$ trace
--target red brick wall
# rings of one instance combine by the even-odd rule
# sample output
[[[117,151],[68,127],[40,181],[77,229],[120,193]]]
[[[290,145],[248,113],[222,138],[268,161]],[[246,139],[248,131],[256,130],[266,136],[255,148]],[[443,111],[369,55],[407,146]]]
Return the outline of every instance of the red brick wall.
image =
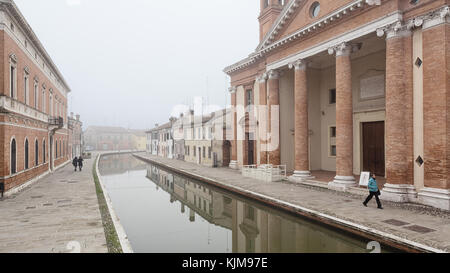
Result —
[[[449,170],[449,148],[448,150],[449,136],[449,92],[448,53],[448,41],[449,37],[448,26],[441,25],[423,31],[424,85],[424,149],[425,171],[425,186],[444,189],[448,188]]]
[[[55,101],[55,96],[64,103],[66,110],[63,115],[66,123],[67,114],[66,116],[67,109],[67,99],[63,96],[61,91],[49,79],[46,74],[43,73],[40,68],[35,65],[33,61],[29,59],[29,57],[16,43],[9,35],[2,30],[0,30],[0,35],[3,39],[2,47],[3,53],[3,63],[1,72],[4,71],[0,75],[1,81],[4,91],[3,93],[9,96],[10,84],[9,77],[10,79],[9,70],[9,57],[13,52],[17,57],[17,100],[25,104],[24,79],[25,73],[24,68],[28,67],[30,72],[29,77],[29,105],[34,107],[34,79],[36,75],[39,79],[38,106],[38,110],[42,112],[42,86],[45,82],[46,88],[46,113],[50,114],[49,95],[49,90],[53,88],[53,104]],[[53,112],[56,117],[56,109],[53,105],[54,112]]]

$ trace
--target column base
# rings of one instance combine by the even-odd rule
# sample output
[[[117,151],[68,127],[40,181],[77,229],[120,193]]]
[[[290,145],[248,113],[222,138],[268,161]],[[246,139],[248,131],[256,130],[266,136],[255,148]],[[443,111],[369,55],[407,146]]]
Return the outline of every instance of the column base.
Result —
[[[236,170],[237,170],[239,169],[238,164],[238,162],[234,160],[232,160],[231,162],[230,160],[229,168]]]
[[[413,185],[405,184],[392,184],[386,183],[381,193],[380,199],[383,200],[395,202],[399,203],[414,202],[417,200],[417,192],[414,186]]]
[[[430,206],[444,210],[450,211],[450,190],[439,189],[433,188],[424,188],[419,191],[418,196],[419,202],[422,204]]]
[[[294,171],[294,174],[288,178],[289,181],[294,182],[302,182],[316,178],[313,175],[312,177],[310,171]]]
[[[328,184],[328,188],[333,190],[342,191],[347,191],[348,188],[357,186],[357,183],[354,177],[355,176],[336,176],[333,181]]]

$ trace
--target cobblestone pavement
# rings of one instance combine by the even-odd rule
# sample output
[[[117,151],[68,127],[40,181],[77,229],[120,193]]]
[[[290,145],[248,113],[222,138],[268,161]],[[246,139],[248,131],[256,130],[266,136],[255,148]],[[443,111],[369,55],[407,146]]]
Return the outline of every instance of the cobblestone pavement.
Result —
[[[339,192],[317,187],[313,187],[287,182],[268,183],[242,176],[239,171],[223,168],[212,168],[200,166],[196,164],[144,154],[139,154],[139,156],[181,171],[187,173],[213,180],[218,183],[274,198],[298,206],[362,226],[376,232],[391,235],[443,251],[450,252],[450,213],[429,208],[424,206],[407,204],[401,205],[383,201],[384,210],[377,209],[375,199],[365,208],[362,203],[366,196]]]
[[[77,251],[79,246],[81,252],[106,253],[107,249],[105,236],[94,183],[92,173],[93,159],[84,160],[84,168],[82,172],[75,172],[71,164],[70,164],[43,178],[23,191],[10,197],[0,200],[0,253],[57,253]]]

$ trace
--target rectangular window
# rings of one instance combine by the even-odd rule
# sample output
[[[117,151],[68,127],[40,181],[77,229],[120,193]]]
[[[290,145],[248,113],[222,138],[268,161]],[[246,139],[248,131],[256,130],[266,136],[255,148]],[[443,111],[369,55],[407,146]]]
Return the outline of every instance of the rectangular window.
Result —
[[[10,94],[11,98],[16,98],[16,91],[15,93],[16,88],[16,84],[15,80],[16,76],[16,69],[14,65],[11,65],[10,68]]]
[[[336,89],[331,89],[329,92],[329,104],[335,104],[336,102]]]
[[[27,73],[25,71],[24,82],[24,95],[25,99],[24,101],[26,105],[29,105],[29,77]]]
[[[203,158],[207,157],[206,156],[206,149],[207,148],[203,147]]]
[[[246,100],[247,104],[245,105],[249,106],[247,105],[251,105],[253,104],[252,95],[252,90],[247,90],[246,93]]]
[[[337,154],[336,149],[336,137],[337,133],[336,130],[336,126],[330,126],[329,129],[329,156],[332,157],[336,157]]]
[[[196,146],[194,146],[194,156],[196,156]]]
[[[337,155],[336,150],[336,145],[331,145],[330,150],[330,155],[332,156],[336,156]]]
[[[208,147],[208,158],[211,159],[211,155],[212,151],[211,147]]]
[[[37,82],[35,82],[34,87],[34,108],[37,109],[38,109],[38,86]]]

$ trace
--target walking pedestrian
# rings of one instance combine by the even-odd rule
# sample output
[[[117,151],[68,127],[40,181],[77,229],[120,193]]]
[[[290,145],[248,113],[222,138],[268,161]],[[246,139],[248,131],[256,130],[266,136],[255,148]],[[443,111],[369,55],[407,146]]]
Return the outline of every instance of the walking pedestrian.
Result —
[[[378,208],[379,209],[383,209],[382,205],[380,201],[379,197],[381,194],[377,185],[376,176],[374,173],[372,173],[368,184],[369,191],[369,195],[365,201],[364,200],[363,205],[367,207],[368,202],[375,196]]]
[[[77,171],[78,159],[79,158],[75,157],[72,162],[73,165],[75,169],[75,173]]]
[[[80,156],[78,159],[78,163],[79,171],[82,171],[83,163],[83,158]]]

